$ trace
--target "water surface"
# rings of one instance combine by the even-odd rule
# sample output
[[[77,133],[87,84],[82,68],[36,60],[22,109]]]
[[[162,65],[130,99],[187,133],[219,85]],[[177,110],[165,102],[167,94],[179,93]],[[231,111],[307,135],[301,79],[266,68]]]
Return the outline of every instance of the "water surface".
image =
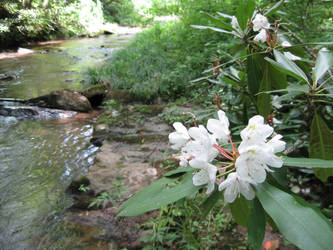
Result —
[[[48,115],[38,117],[24,118],[20,117],[0,116],[0,249],[84,249],[84,245],[76,243],[76,233],[64,219],[64,213],[72,204],[71,199],[65,195],[65,191],[72,179],[85,173],[93,163],[98,149],[90,143],[93,129],[91,120],[75,120],[55,119]],[[82,76],[81,72],[92,66],[97,66],[109,58],[114,50],[120,48],[129,40],[129,36],[116,37],[108,36],[103,36],[95,39],[79,39],[47,44],[31,48],[35,53],[18,57],[8,58],[0,60],[0,74],[5,74],[14,77],[9,81],[0,81],[0,97],[26,99],[46,94],[53,90],[64,89],[78,90],[82,88]],[[3,106],[14,105],[6,102],[1,102]]]

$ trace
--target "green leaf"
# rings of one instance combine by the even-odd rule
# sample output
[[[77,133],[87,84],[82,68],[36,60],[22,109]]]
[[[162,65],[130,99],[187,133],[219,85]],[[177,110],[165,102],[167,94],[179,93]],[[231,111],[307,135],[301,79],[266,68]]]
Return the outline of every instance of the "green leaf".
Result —
[[[281,0],[278,2],[272,7],[264,13],[264,17],[265,15],[266,17],[271,15],[275,13],[279,8],[284,1],[285,0]]]
[[[236,15],[240,28],[244,31],[247,27],[248,20],[251,19],[252,16],[255,9],[255,1],[253,0],[244,0],[243,2],[242,0],[238,7],[236,13]]]
[[[224,13],[218,12],[217,13],[218,15],[222,17],[232,19],[232,16]]]
[[[311,126],[310,132],[309,151],[309,156],[312,158],[317,158],[327,160],[333,160],[333,134],[322,118],[315,111],[315,114]],[[314,168],[315,175],[324,182],[328,177],[333,175],[333,168],[320,169]]]
[[[265,118],[267,118],[271,112],[272,108],[271,99],[271,95],[266,93],[261,93],[258,95],[257,102],[257,107],[260,115],[261,115]],[[270,70],[270,64],[266,63],[266,65],[263,77],[260,86],[259,92],[270,91],[272,86],[271,85],[273,80],[272,77]]]
[[[234,29],[232,28],[231,24],[226,23],[215,17],[206,12],[202,11],[200,13],[204,14],[207,18],[208,19],[215,25],[220,28],[231,31],[232,30]]]
[[[196,169],[189,167],[181,167],[179,168],[178,168],[174,170],[172,170],[168,172],[165,174],[164,175],[165,177],[169,177],[169,178],[174,176],[178,176],[180,174],[187,172],[192,172]]]
[[[275,171],[270,173],[272,176],[277,182],[278,183],[282,186],[286,187],[288,185],[287,172],[287,168],[278,168],[273,170]]]
[[[332,168],[333,170],[333,160],[326,160],[310,158],[300,158],[286,157],[287,156],[283,157],[283,165],[286,166],[298,167],[305,168],[322,168],[326,169],[327,168]]]
[[[249,201],[247,200],[241,195],[241,196],[234,201],[234,202],[229,204],[233,217],[238,224],[242,226],[247,227],[248,225],[248,218],[250,211],[249,205]]]
[[[191,25],[191,27],[199,29],[209,29],[217,32],[230,34],[233,32],[229,31],[222,29],[214,27],[208,26],[195,25]]]
[[[222,196],[222,193],[218,191],[217,184],[212,194],[206,199],[202,205],[201,210],[203,218],[205,218],[206,217],[217,202]]]
[[[262,67],[265,63],[263,56],[258,54],[256,55],[249,55],[247,59],[247,66],[248,84],[248,88],[250,92],[252,95],[256,95],[258,93],[260,85],[263,75],[263,71],[264,71]],[[249,51],[248,54],[250,53]]]
[[[145,188],[137,193],[132,197],[121,205],[120,210],[119,216],[136,216],[152,210],[160,208],[183,198],[197,193],[201,186],[194,186],[192,182],[192,172],[184,174],[183,178],[179,184],[175,184],[175,179],[165,177],[158,180],[149,186]]]
[[[259,250],[261,247],[264,238],[265,232],[266,221],[265,218],[265,212],[261,204],[257,198],[255,198],[251,203],[251,208],[248,220],[248,239],[251,247],[255,250]]]
[[[256,186],[256,194],[265,210],[271,217],[274,221],[282,234],[286,237],[286,239],[301,249],[310,250],[317,249],[330,250],[333,244],[333,228],[332,223],[322,216],[308,204],[304,201],[301,203],[291,195],[267,183],[264,183]]]
[[[333,62],[332,55],[330,52],[331,51],[321,49],[318,54],[313,74],[313,80],[315,84],[316,84],[319,79],[332,67]]]
[[[276,69],[272,66],[270,65],[269,71],[270,70],[271,79],[272,83],[271,82],[272,89],[282,89],[287,87],[288,85],[286,77],[287,76],[280,71]]]
[[[287,58],[280,52],[276,50],[274,50],[274,53],[276,61],[273,60],[267,57],[265,57],[265,61],[266,60],[272,64],[276,69],[286,74],[294,77],[298,79],[306,81],[308,83],[309,83],[306,75],[295,63]]]

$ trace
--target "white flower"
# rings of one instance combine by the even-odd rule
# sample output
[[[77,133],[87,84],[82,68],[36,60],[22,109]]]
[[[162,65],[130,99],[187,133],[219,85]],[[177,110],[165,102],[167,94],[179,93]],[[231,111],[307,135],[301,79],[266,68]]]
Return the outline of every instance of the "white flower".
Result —
[[[283,41],[281,44],[282,47],[285,48],[293,46],[287,41]]]
[[[191,167],[196,168],[201,170],[195,174],[194,173],[193,180],[193,185],[198,186],[206,184],[208,184],[206,194],[210,193],[214,190],[216,177],[217,168],[213,165],[207,162],[200,159],[194,159],[189,162],[189,163]]]
[[[269,146],[274,154],[275,153],[282,152],[285,148],[286,144],[287,143],[279,139],[283,138],[282,137],[282,135],[278,134],[276,134],[271,140],[267,142],[266,146]]]
[[[297,56],[296,56],[290,52],[284,52],[285,57],[286,57],[290,60],[294,61],[297,60],[301,60],[301,58]]]
[[[279,96],[275,95],[274,95],[272,99],[272,106],[273,106],[278,109],[282,107],[282,106],[279,100],[278,101]]]
[[[171,144],[171,148],[176,149],[176,150],[179,149],[185,145],[186,143],[190,138],[190,137],[186,128],[183,124],[179,122],[175,122],[173,125],[174,129],[175,127],[176,132],[173,132],[169,134],[169,140],[172,145]]]
[[[235,166],[239,175],[243,178],[250,178],[257,183],[261,183],[265,181],[266,177],[266,171],[272,171],[268,166],[276,168],[281,168],[283,164],[282,158],[275,155],[276,152],[280,152],[284,149],[285,143],[279,140],[282,137],[276,136],[269,142],[265,144],[261,144],[249,146],[244,150],[240,152],[240,156],[236,159]]]
[[[259,42],[264,42],[262,43],[266,42],[266,31],[265,29],[261,29],[259,33],[254,37],[254,41]]]
[[[185,147],[184,146],[181,150],[181,155],[177,157],[176,157],[179,161],[179,165],[183,167],[188,166],[188,162],[191,158],[191,155],[187,152]]]
[[[246,151],[246,149],[245,148],[249,146],[266,142],[266,139],[273,133],[273,129],[270,125],[264,124],[264,119],[261,115],[257,115],[249,119],[248,126],[242,130],[240,134],[241,136],[242,141],[238,148],[240,152],[242,151]]]
[[[226,202],[231,203],[238,197],[240,193],[247,199],[250,200],[254,199],[255,195],[255,194],[251,186],[250,187],[250,182],[253,183],[249,180],[241,177],[236,173],[234,172],[229,174],[226,180],[222,182],[219,186],[219,191],[221,191],[225,189],[224,194],[224,198]]]
[[[228,136],[230,135],[229,126],[229,121],[224,111],[220,110],[218,112],[218,116],[219,120],[215,119],[209,119],[207,123],[207,129],[218,139],[225,143],[228,141]]]
[[[208,133],[208,132],[204,126],[200,125],[199,127],[193,127],[189,129],[189,135],[194,139],[193,141],[189,141],[184,148],[191,156],[193,158],[201,159],[207,162],[211,162],[218,154],[218,150],[214,148],[214,144],[216,144],[216,140],[214,136]]]
[[[257,14],[252,22],[253,24],[253,31],[258,31],[262,29],[269,29],[270,25],[266,17],[260,14]]]

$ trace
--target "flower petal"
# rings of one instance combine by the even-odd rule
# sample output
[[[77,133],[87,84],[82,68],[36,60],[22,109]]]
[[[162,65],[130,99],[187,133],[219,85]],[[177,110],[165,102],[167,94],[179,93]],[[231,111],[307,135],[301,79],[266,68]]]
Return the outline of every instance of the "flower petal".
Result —
[[[240,181],[240,191],[243,196],[248,200],[250,200],[254,199],[255,195],[255,193],[253,189],[248,182]]]
[[[209,181],[209,179],[207,171],[203,170],[199,171],[198,173],[194,174],[192,181],[193,179],[193,185],[198,186],[200,186],[208,183]]]
[[[261,29],[259,33],[254,37],[254,41],[258,42],[262,42],[262,43],[266,42],[267,37],[266,36],[266,31],[265,29]]]
[[[195,158],[196,159],[194,159],[190,161],[189,160],[189,164],[192,168],[203,169],[207,168],[207,164],[209,164],[205,161],[204,160]]]

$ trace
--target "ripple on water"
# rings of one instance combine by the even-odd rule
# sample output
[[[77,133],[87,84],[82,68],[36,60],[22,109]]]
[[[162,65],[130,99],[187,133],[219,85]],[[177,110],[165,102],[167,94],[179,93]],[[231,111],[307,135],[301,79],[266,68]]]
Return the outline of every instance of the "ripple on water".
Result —
[[[56,248],[54,244],[59,244],[58,240],[53,241],[53,237],[62,238],[62,244],[70,240],[63,221],[55,216],[61,214],[65,208],[71,206],[71,201],[64,196],[64,191],[72,179],[86,171],[93,162],[98,148],[89,143],[93,131],[92,126],[75,122],[63,124],[49,121],[36,121],[26,120],[20,121],[12,117],[0,117],[0,201],[1,206],[0,213],[0,249],[30,249],[41,247]]]

